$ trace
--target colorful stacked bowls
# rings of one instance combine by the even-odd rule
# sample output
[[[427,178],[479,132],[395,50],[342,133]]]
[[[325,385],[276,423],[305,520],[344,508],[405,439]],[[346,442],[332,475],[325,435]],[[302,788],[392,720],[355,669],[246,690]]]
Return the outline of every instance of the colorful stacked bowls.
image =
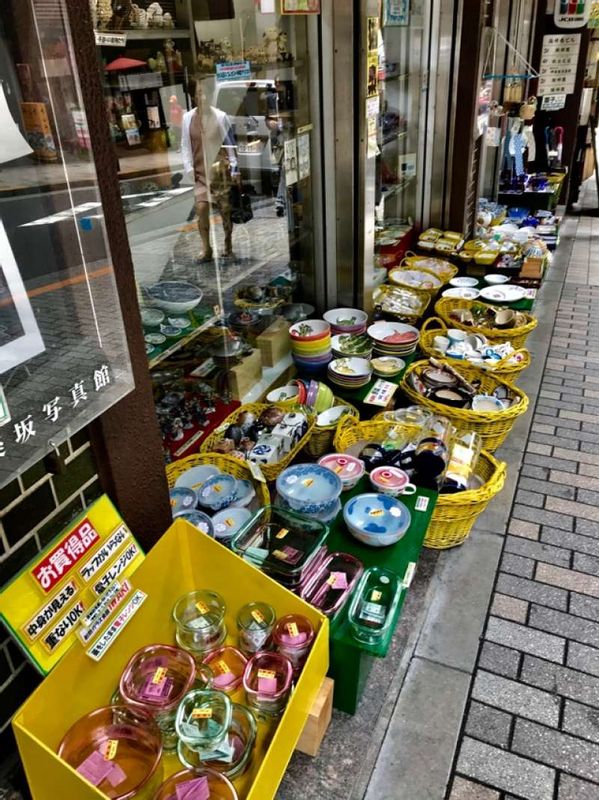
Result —
[[[328,376],[330,381],[338,386],[349,389],[355,389],[363,387],[370,381],[372,373],[372,367],[370,361],[366,359],[357,357],[345,357],[331,361],[328,367]]]
[[[344,334],[351,334],[358,335],[366,332],[368,317],[367,313],[359,309],[345,308],[339,308],[326,312],[323,316],[325,321],[329,323],[331,327],[331,332],[333,335]]]
[[[304,372],[309,371],[318,371],[324,368],[332,358],[331,346],[331,331],[329,323],[322,320],[306,320],[292,325],[289,329],[293,359],[300,370]]]
[[[375,323],[368,328],[368,334],[374,342],[374,356],[388,356],[405,357],[414,353],[418,344],[420,336],[418,329],[413,326],[401,322],[380,321]]]

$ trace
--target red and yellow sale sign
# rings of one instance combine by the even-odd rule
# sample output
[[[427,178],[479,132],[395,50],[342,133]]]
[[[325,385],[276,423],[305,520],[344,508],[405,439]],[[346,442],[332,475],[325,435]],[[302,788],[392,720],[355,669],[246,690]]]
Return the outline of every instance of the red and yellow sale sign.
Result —
[[[103,496],[90,507],[37,557],[19,573],[0,595],[0,615],[25,652],[42,673],[47,674],[76,640],[86,645],[110,622],[110,616],[132,589],[127,579],[143,561],[144,555],[139,545],[107,496]]]

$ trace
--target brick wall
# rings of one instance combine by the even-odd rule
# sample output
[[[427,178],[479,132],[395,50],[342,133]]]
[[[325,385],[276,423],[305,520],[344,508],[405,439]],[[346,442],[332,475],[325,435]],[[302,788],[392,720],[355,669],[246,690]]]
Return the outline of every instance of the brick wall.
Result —
[[[87,506],[102,493],[87,433],[84,429],[61,446],[60,451],[66,462],[66,469],[62,474],[52,475],[47,473],[42,461],[34,465],[0,491],[0,590],[32,558],[73,519]],[[0,623],[0,761],[14,751],[15,746],[10,725],[10,718],[40,680],[39,674],[25,659],[18,647],[8,635],[6,630]]]

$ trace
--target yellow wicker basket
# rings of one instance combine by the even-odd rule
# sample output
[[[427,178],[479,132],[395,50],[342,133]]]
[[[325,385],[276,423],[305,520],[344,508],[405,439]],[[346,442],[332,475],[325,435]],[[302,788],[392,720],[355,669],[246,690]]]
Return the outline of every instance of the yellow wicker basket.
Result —
[[[399,287],[425,293],[433,297],[440,291],[444,284],[444,280],[430,270],[413,267],[405,266],[395,268],[390,270],[388,276],[388,280],[390,284]],[[429,287],[421,286],[415,286],[411,283],[405,281],[404,276],[406,272],[415,271],[421,272],[430,277],[432,283],[436,284]]]
[[[373,291],[373,301],[376,305],[381,304],[385,315],[392,317],[397,320],[409,324],[416,325],[426,311],[431,301],[431,296],[428,292],[416,289],[412,287],[381,284]],[[418,310],[411,312],[403,313],[387,310],[383,304],[385,296],[391,296],[395,293],[406,293],[414,296],[420,303]]]
[[[359,420],[359,412],[352,404],[342,399],[334,397],[334,406],[342,405],[348,407],[349,411],[338,421],[334,424],[322,427],[315,426],[311,436],[305,448],[305,452],[312,457],[319,457],[330,452],[333,445],[333,440],[338,427],[342,420],[348,417]]]
[[[254,311],[258,312],[263,309],[267,309],[273,311],[273,312],[281,306],[285,304],[285,299],[281,298],[276,298],[259,302],[253,302],[236,295],[234,302],[234,305],[239,308],[249,311]]]
[[[482,326],[468,326],[451,318],[449,312],[457,310],[471,310],[473,304],[479,301],[451,298],[440,298],[435,305],[435,311],[447,326],[451,328],[456,328],[467,331],[480,333],[493,342],[502,343],[508,341],[517,349],[524,348],[527,337],[538,324],[537,319],[532,315],[522,311],[527,321],[525,325],[507,329],[489,328]]]
[[[185,472],[193,467],[201,465],[210,465],[240,480],[249,480],[255,488],[258,507],[262,507],[270,504],[270,494],[267,484],[254,478],[248,464],[224,454],[216,453],[196,453],[167,465],[166,472],[169,488],[173,487],[178,477]]]
[[[257,417],[265,410],[273,406],[280,407],[286,414],[292,407],[279,404],[256,403],[242,405],[225,419],[211,434],[205,438],[200,447],[200,452],[204,453],[213,451],[216,443],[221,439],[224,432],[230,425],[236,423],[242,413],[251,412]],[[275,480],[280,473],[310,440],[315,424],[315,416],[308,412],[308,430],[299,442],[279,461],[273,464],[262,464],[258,465],[267,481]],[[237,459],[233,459],[246,466],[247,462]],[[305,407],[303,410],[306,414]]]
[[[380,443],[387,439],[390,431],[393,430],[408,437],[416,437],[420,430],[419,426],[402,423],[397,423],[386,421],[380,416],[368,421],[362,421],[349,416],[342,419],[337,428],[333,443],[334,451],[340,453],[346,453],[355,445],[361,442],[366,443],[373,442]]]
[[[412,268],[423,269],[430,271],[446,283],[456,276],[460,269],[447,260],[431,256],[427,254],[417,254],[408,250],[400,266],[408,266]]]
[[[475,473],[483,482],[479,488],[451,494],[439,495],[424,541],[425,546],[434,549],[446,549],[463,543],[469,534],[477,518],[493,497],[501,491],[505,482],[506,466],[504,462],[499,462],[488,451],[482,450]],[[345,452],[360,441],[371,441],[381,443],[388,435],[390,424],[378,417],[368,422],[358,422],[348,417],[340,423],[335,440],[335,449],[339,452]],[[418,428],[411,426],[402,427],[417,434]]]
[[[522,372],[531,365],[531,356],[529,351],[524,348],[515,351],[512,355],[520,354],[522,360],[517,363],[508,363],[510,356],[500,361],[489,361],[485,366],[480,368],[499,376],[510,383],[515,383]],[[419,346],[424,355],[438,358],[443,356],[434,348],[434,340],[436,336],[447,336],[447,328],[443,320],[438,317],[431,317],[424,322],[421,328]],[[464,360],[451,358],[444,356],[444,358],[456,368],[464,364]]]
[[[479,381],[481,393],[492,394],[498,386],[504,386],[510,393],[518,398],[518,402],[501,411],[486,412],[452,407],[432,400],[423,396],[412,387],[410,378],[413,374],[420,375],[421,371],[430,366],[429,361],[418,361],[409,366],[404,374],[400,383],[401,390],[409,400],[423,406],[436,414],[447,417],[452,423],[459,433],[471,431],[475,431],[481,436],[485,450],[493,452],[501,445],[512,427],[517,417],[526,412],[529,402],[527,395],[515,386],[501,378],[472,366],[460,365],[459,372],[468,381]],[[448,364],[447,360],[439,359],[443,363]]]

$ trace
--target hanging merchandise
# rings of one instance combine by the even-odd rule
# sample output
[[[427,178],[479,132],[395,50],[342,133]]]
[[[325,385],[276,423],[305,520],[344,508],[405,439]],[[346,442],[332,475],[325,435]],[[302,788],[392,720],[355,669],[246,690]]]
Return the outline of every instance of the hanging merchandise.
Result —
[[[548,125],[545,129],[545,138],[548,162],[551,168],[555,168],[561,166],[563,146],[563,141],[564,129],[560,126],[552,127]]]
[[[537,101],[536,97],[532,96],[520,106],[519,115],[521,119],[527,121],[531,121],[534,117],[536,113],[537,109]]]

